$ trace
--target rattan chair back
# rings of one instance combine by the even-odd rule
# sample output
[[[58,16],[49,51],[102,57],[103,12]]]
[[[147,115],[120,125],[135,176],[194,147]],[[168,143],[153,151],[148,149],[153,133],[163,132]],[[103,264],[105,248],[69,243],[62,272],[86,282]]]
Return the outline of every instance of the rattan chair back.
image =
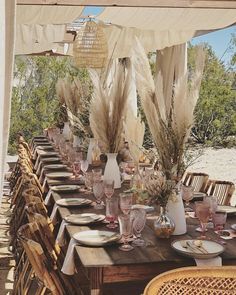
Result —
[[[209,195],[217,197],[217,201],[219,205],[230,205],[231,198],[235,190],[235,184],[229,181],[213,180],[209,180],[207,184],[206,193]]]
[[[236,294],[236,266],[225,266],[221,267],[189,267],[181,268],[166,272],[154,278],[146,287],[144,291],[144,295],[211,295],[225,295]]]
[[[183,184],[187,186],[192,186],[195,192],[205,192],[206,185],[209,178],[209,175],[204,173],[192,172],[187,172],[183,180]]]

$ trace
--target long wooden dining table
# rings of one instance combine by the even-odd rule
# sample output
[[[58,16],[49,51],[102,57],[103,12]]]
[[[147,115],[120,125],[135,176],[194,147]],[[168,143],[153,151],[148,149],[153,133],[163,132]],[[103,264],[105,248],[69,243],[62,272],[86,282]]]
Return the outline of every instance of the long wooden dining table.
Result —
[[[198,220],[190,217],[187,218],[187,233],[180,236],[172,236],[168,239],[161,239],[156,237],[152,227],[153,221],[157,212],[147,213],[147,221],[144,229],[142,235],[146,243],[146,247],[134,247],[134,251],[124,252],[118,249],[119,245],[118,243],[103,247],[95,247],[79,245],[75,245],[74,257],[75,261],[77,282],[83,290],[85,295],[116,294],[128,294],[137,295],[142,293],[147,282],[154,277],[162,272],[180,267],[196,265],[194,259],[180,255],[171,247],[171,243],[175,240],[180,239],[196,239],[200,234],[195,230],[199,224]],[[89,212],[101,214],[105,214],[105,210],[95,210],[93,206],[79,207],[59,207],[56,214],[56,225],[57,231],[62,221],[67,215],[72,214]],[[70,240],[75,233],[90,229],[107,230],[106,224],[101,222],[85,226],[71,225],[73,224],[66,225],[65,230],[66,243],[64,251],[66,251]],[[92,192],[84,191],[74,192],[60,193],[52,191],[50,202],[48,202],[48,210],[51,211],[56,201],[62,198],[70,198],[85,197],[95,201]],[[223,265],[236,265],[236,239],[227,240],[225,250],[221,255]],[[82,183],[70,179],[58,180],[46,179],[45,182],[49,190],[53,185]],[[227,218],[226,228],[230,228],[230,225],[236,223],[236,215],[232,215]],[[207,233],[207,237],[212,240],[216,241],[220,238],[215,234],[213,230],[209,229]],[[118,197],[120,190],[116,190],[113,197]],[[118,232],[117,228],[114,232]]]

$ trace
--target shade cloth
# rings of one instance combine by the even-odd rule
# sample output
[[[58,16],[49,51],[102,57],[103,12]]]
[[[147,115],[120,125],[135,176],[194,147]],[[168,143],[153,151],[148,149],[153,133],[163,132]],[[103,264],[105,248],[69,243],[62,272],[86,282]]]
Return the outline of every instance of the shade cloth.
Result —
[[[188,41],[196,35],[198,35],[206,30],[214,30],[226,27],[235,23],[236,23],[236,14],[234,9],[202,9],[180,8],[142,8],[128,7],[112,8],[108,7],[98,17],[98,19],[104,22],[109,22],[114,25],[106,26],[105,31],[108,40],[110,55],[115,58],[131,56],[131,49],[134,45],[136,36],[139,39],[146,52],[158,50],[175,45],[184,43]]]
[[[1,104],[0,113],[0,168],[1,172],[0,179],[0,186],[1,192],[3,185],[4,171],[7,149],[9,132],[10,118],[11,99],[12,79],[13,66],[14,54],[14,45],[15,23],[15,0],[6,0],[4,1],[0,1],[0,65],[1,63],[0,72],[0,106]],[[2,197],[2,194],[0,194],[0,202]]]

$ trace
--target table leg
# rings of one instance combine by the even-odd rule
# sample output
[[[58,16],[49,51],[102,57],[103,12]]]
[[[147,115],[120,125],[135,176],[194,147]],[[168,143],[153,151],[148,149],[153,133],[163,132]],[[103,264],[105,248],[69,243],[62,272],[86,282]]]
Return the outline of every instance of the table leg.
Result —
[[[91,295],[102,295],[103,279],[103,268],[91,268],[89,271],[89,275],[91,290]]]

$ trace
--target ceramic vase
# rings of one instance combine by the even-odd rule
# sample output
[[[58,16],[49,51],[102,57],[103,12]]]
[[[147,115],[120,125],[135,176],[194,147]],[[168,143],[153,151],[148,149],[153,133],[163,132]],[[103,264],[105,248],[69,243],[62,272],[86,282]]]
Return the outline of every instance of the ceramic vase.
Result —
[[[185,214],[184,206],[183,201],[180,195],[180,194],[173,193],[173,194],[169,199],[167,205],[167,210],[168,214],[175,224],[175,229],[172,234],[173,235],[181,235],[186,233],[187,232],[187,228]]]
[[[107,162],[105,167],[103,179],[106,180],[110,179],[114,180],[114,188],[120,188],[121,186],[121,179],[119,167],[116,159],[117,155],[117,153],[107,153]]]
[[[93,147],[94,147],[96,143],[96,139],[94,138],[90,138],[89,143],[87,154],[87,160],[90,165],[92,164],[92,153]]]

